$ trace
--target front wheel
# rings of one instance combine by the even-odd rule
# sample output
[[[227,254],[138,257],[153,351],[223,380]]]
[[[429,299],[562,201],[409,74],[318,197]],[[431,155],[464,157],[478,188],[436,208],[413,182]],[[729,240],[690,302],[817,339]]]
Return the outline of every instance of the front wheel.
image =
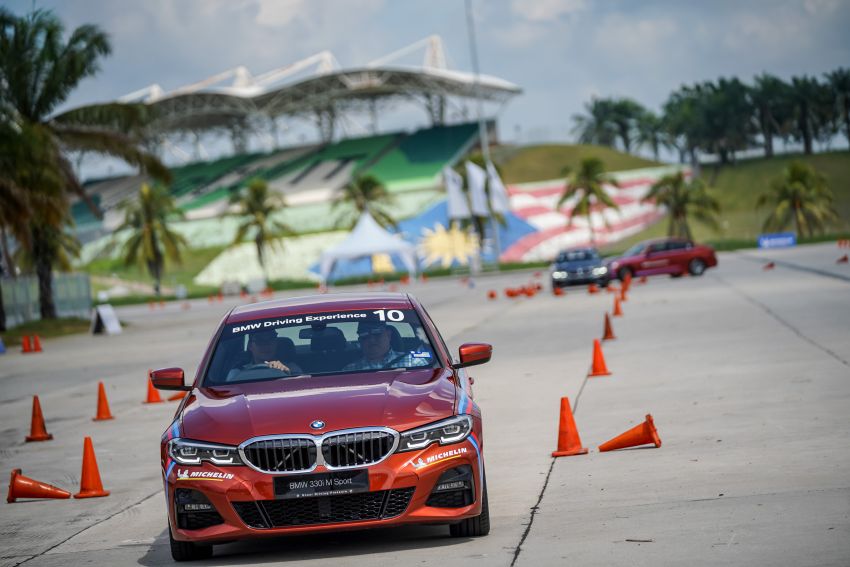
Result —
[[[696,276],[700,276],[705,272],[706,266],[705,262],[701,259],[695,258],[689,263],[688,270],[691,275]]]
[[[178,562],[199,560],[211,558],[213,554],[213,550],[212,545],[200,545],[189,542],[174,540],[170,527],[168,528],[171,553],[174,560]]]
[[[483,481],[482,498],[482,507],[481,512],[478,516],[462,520],[461,522],[450,525],[450,535],[453,537],[475,537],[486,536],[490,530],[490,523],[486,480],[486,476]]]

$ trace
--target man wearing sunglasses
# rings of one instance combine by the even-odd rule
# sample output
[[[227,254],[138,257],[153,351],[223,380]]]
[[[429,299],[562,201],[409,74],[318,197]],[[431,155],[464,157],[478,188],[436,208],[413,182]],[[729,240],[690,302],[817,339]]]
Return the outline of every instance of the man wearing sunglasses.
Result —
[[[391,348],[391,332],[386,322],[375,320],[363,321],[358,324],[357,333],[362,355],[361,359],[353,362],[344,367],[342,371],[376,370],[422,366],[429,366],[432,362],[432,357],[414,357],[412,353],[397,352]]]
[[[286,374],[301,374],[302,370],[294,363],[285,364],[278,359],[277,353],[278,339],[277,334],[272,328],[252,333],[249,338],[247,348],[251,355],[251,359],[248,363],[232,369],[228,374],[224,381],[235,381],[246,371],[252,371],[264,368],[273,369]]]

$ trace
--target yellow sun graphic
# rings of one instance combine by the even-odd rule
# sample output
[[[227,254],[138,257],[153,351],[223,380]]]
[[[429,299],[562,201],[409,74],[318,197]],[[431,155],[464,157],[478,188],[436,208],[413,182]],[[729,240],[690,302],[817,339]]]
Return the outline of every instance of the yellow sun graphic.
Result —
[[[430,265],[439,262],[443,268],[450,267],[455,260],[463,265],[468,264],[471,257],[477,253],[478,249],[477,239],[471,233],[461,230],[455,225],[448,230],[440,224],[435,224],[433,229],[424,229],[422,238],[418,246],[420,255],[424,257],[424,263]]]

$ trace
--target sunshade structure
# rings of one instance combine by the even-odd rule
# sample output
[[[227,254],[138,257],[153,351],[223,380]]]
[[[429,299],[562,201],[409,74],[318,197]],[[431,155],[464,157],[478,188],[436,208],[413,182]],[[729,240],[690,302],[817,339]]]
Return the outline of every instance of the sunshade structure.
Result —
[[[364,211],[350,235],[344,240],[332,248],[323,253],[320,260],[320,274],[323,280],[327,280],[336,262],[340,260],[353,260],[378,254],[398,255],[410,274],[416,274],[417,270],[416,250],[415,246],[403,240],[400,236],[392,234],[380,226],[368,212]]]

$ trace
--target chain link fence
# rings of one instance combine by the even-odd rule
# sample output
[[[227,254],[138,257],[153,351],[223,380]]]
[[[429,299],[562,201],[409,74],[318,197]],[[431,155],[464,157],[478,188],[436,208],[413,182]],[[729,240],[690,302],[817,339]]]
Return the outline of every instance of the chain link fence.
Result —
[[[38,280],[36,276],[20,276],[16,278],[1,278],[0,283],[2,290],[3,302],[6,315],[6,325],[8,329],[26,322],[40,319]],[[69,274],[59,273],[53,275],[53,295],[58,317],[70,317],[89,318],[92,305],[91,286],[89,274],[73,273]]]

